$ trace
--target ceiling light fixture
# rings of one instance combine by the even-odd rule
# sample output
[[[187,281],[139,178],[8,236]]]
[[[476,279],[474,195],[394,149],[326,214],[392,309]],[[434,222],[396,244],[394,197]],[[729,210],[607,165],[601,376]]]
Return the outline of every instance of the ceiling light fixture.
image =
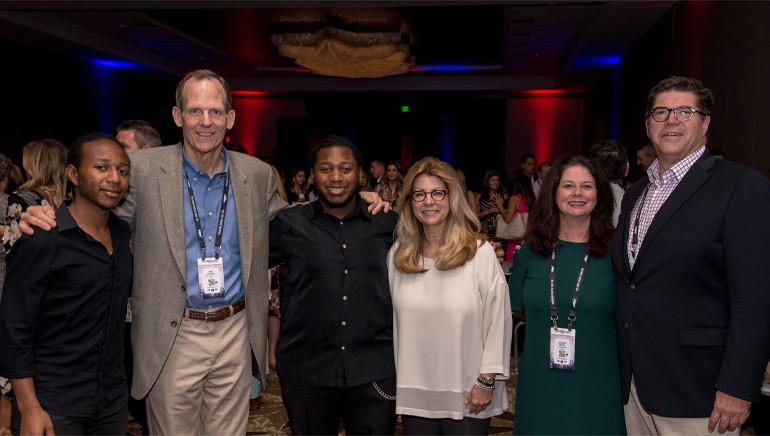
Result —
[[[348,9],[286,9],[278,11],[272,18],[271,42],[278,47],[280,54],[294,59],[297,64],[309,69],[315,74],[348,78],[377,78],[407,73],[414,64],[414,58],[408,53],[413,38],[406,22],[399,12],[391,8],[352,8]]]

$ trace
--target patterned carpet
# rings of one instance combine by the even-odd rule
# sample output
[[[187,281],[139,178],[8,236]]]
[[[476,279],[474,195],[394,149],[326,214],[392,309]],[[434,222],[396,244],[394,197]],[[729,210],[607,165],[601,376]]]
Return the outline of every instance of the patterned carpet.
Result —
[[[247,435],[290,435],[286,414],[281,398],[280,386],[277,375],[273,372],[267,375],[267,380],[262,390],[263,403],[260,409],[250,412]],[[492,419],[490,434],[511,434],[513,426],[513,399],[516,376],[512,376],[508,386],[509,401],[511,406],[509,411]],[[141,435],[141,428],[133,419],[129,417],[128,428],[128,433],[135,435]],[[396,435],[403,434],[400,419],[397,424]],[[340,435],[346,434],[340,427]]]
[[[263,402],[261,408],[250,412],[247,435],[291,435],[288,425],[286,415],[281,398],[280,386],[277,375],[273,372],[268,374],[266,383],[262,390]],[[514,360],[512,355],[511,377],[508,383],[509,410],[502,415],[493,418],[489,434],[502,434],[511,435],[513,427],[513,415],[515,396],[515,388],[518,376],[515,372]],[[129,416],[128,429],[127,434],[138,435],[142,434],[139,425]],[[752,436],[756,434],[750,426],[744,426],[740,433],[741,436]],[[403,435],[400,419],[397,424],[396,435]],[[341,427],[339,435],[345,435],[344,431]]]

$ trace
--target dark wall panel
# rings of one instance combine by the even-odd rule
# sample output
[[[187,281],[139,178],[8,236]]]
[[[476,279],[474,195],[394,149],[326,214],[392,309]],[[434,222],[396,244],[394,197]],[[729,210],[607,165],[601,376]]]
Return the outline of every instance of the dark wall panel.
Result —
[[[103,131],[113,134],[118,121],[135,118],[146,119],[158,129],[165,143],[179,142],[179,130],[173,123],[171,112],[174,101],[175,78],[154,78],[128,71],[116,70],[8,40],[0,40],[0,46],[4,48],[4,56],[8,61],[4,66],[6,80],[3,89],[3,102],[0,106],[0,118],[4,127],[0,130],[0,149],[17,163],[21,164],[21,149],[26,142],[43,137],[55,138],[68,145],[79,136],[94,131]]]

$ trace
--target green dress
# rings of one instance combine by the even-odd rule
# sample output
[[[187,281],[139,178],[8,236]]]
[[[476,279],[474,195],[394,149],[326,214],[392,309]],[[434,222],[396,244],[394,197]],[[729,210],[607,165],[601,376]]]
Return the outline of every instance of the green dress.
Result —
[[[509,282],[513,311],[525,310],[526,318],[525,339],[517,387],[514,421],[514,434],[557,434],[561,435],[600,434],[626,434],[625,425],[621,401],[617,346],[615,330],[615,314],[616,294],[610,254],[602,258],[590,257],[582,279],[574,325],[576,334],[575,367],[574,371],[549,368],[550,326],[550,257],[533,253],[526,242],[515,256]],[[555,295],[560,327],[566,328],[572,294],[585,250],[586,244],[560,241],[556,254],[555,271]]]

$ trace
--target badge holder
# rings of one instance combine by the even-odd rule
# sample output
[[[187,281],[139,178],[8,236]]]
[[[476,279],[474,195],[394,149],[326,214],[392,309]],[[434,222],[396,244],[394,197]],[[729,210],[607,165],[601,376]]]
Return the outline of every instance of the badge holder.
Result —
[[[553,325],[550,330],[550,358],[549,367],[553,369],[566,370],[574,371],[575,359],[575,347],[576,331],[572,328],[573,318],[570,319],[567,329],[557,327],[556,319],[553,319]]]
[[[221,257],[214,257],[216,258],[200,259],[197,260],[198,268],[199,288],[201,297],[205,299],[212,298],[223,297],[225,293],[224,284],[224,278],[223,261]]]

